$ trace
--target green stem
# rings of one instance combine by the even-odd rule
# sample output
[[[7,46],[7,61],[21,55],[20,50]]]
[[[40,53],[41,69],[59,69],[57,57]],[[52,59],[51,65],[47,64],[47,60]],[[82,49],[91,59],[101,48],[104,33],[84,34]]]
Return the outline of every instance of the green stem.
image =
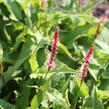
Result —
[[[46,80],[48,73],[50,70],[50,69],[49,67],[45,75],[44,80]]]

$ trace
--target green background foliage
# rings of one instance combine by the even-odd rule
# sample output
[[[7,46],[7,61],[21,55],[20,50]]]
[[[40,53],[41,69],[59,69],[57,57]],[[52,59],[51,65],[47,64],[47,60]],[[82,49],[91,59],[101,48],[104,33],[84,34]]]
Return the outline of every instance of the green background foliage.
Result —
[[[108,21],[101,29],[101,31],[97,39],[94,39],[94,34],[95,36],[97,25],[101,22],[93,16],[91,12],[93,7],[96,6],[97,2],[90,2],[81,9],[78,5],[78,0],[62,0],[61,5],[54,0],[48,0],[45,8],[41,8],[41,0],[0,0],[0,63],[4,65],[0,69],[0,109],[73,109],[74,104],[76,103],[76,109],[109,109],[109,31],[108,29],[109,25]],[[51,41],[52,41],[54,32],[56,29],[60,29],[60,45],[58,50],[58,54],[55,61],[56,63],[56,68],[48,72],[46,80],[45,77],[47,71],[47,67],[46,62],[49,57],[50,53]],[[95,46],[93,58],[88,71],[88,75],[85,79],[83,83],[80,88],[80,76],[82,72],[80,67],[81,67],[83,63],[82,60],[85,55],[93,42]],[[77,93],[79,89],[78,99],[77,97]]]

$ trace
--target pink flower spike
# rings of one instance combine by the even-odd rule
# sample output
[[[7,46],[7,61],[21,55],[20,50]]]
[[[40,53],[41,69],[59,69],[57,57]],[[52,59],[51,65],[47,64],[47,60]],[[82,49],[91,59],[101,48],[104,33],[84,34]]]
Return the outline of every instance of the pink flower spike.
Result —
[[[47,65],[48,65],[50,69],[54,69],[56,66],[57,65],[53,63],[55,62],[50,63],[48,60]]]
[[[92,58],[94,49],[94,45],[92,44],[87,54],[84,56],[83,61],[87,63],[91,63]]]
[[[92,59],[92,57],[88,57],[87,54],[82,61],[87,63],[91,63]]]
[[[86,76],[87,78],[87,73],[89,65],[88,63],[85,63],[83,67],[83,71],[81,77],[81,83]]]
[[[55,31],[54,36],[52,41],[51,54],[49,60],[47,61],[47,65],[49,69],[54,69],[56,66],[54,61],[56,56],[57,56],[57,52],[59,44],[59,31]]]

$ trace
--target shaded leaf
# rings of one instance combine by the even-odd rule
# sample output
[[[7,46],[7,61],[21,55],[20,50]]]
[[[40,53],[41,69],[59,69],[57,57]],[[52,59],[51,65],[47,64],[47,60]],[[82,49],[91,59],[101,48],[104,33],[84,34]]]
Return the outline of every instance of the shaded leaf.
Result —
[[[15,109],[14,105],[11,104],[2,99],[0,99],[0,108],[3,109]]]

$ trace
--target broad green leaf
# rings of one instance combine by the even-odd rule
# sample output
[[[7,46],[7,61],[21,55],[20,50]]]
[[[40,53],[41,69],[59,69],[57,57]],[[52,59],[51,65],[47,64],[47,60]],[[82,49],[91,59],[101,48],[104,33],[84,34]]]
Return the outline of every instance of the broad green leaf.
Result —
[[[10,66],[8,69],[4,74],[5,83],[6,82],[8,82],[11,78],[11,77],[18,68],[23,64],[25,60],[29,58],[29,56],[31,56],[33,52],[36,48],[37,47],[36,42],[36,41],[35,37],[29,36],[28,36],[25,43],[24,44],[20,54],[19,58],[14,65],[15,66]],[[0,88],[3,87],[4,83],[3,85],[1,78],[0,80]]]
[[[106,65],[108,58],[109,60],[109,55],[105,53],[97,51],[99,50],[97,49],[96,48],[94,54],[94,58],[96,62],[96,64],[94,61],[94,65],[95,63],[98,67],[98,65],[103,68],[104,66],[105,68],[105,63]]]
[[[7,102],[3,99],[0,99],[0,109],[15,109],[14,105],[11,104]]]
[[[63,109],[73,109],[74,103],[76,103],[75,109],[104,109],[109,109],[109,99],[109,67],[109,31],[108,29],[109,25],[108,21],[104,23],[101,29],[100,28],[100,33],[95,40],[93,37],[97,30],[96,29],[97,25],[101,23],[100,19],[93,16],[92,9],[101,3],[93,0],[87,4],[86,1],[88,0],[84,0],[84,5],[82,9],[79,8],[79,0],[48,0],[45,4],[46,6],[42,8],[42,0],[0,0],[0,61],[3,65],[3,71],[2,79],[0,76],[0,109]],[[46,63],[49,58],[50,50],[50,41],[52,38],[53,34],[56,29],[59,29],[60,33],[60,44],[57,55],[54,61],[55,61],[56,67],[48,72],[48,67]],[[85,55],[93,42],[94,46],[95,44],[94,50],[93,57],[92,61],[89,66],[88,73],[90,73],[84,80],[81,86],[80,75],[79,70],[78,70],[82,63],[83,55]]]
[[[48,81],[43,81],[43,83],[39,88],[38,92],[36,93],[37,99],[36,100],[38,107],[40,106],[42,102],[45,98],[46,96],[46,92],[49,86],[49,81],[51,80],[46,80]]]
[[[35,72],[37,70],[38,66],[37,59],[36,61],[36,56],[37,50],[35,50],[29,60],[29,61],[31,68],[32,72]]]
[[[98,97],[96,90],[96,88],[94,86],[92,93],[90,97],[88,97],[85,101],[84,99],[84,103],[81,109],[104,109],[103,106],[101,99]]]
[[[37,60],[40,67],[44,65],[45,63],[48,52],[48,49],[46,48],[42,48],[38,50],[37,55]]]
[[[80,96],[81,97],[84,99],[89,96],[89,90],[85,83],[84,82],[81,84],[80,78],[76,77],[78,76],[73,76],[73,77],[70,81],[69,91],[70,93],[68,97],[71,103],[73,109],[74,107],[74,106]],[[73,99],[72,100],[72,98],[73,98]]]
[[[38,77],[44,77],[46,72],[47,72],[47,69],[49,69],[45,66],[43,66],[39,68],[36,73],[32,72],[34,73],[30,74],[30,78],[32,79],[36,79]]]
[[[21,1],[17,0],[17,1],[21,6],[23,9],[25,13],[27,13],[27,9],[26,8],[29,4],[31,1],[30,0],[26,0],[22,1],[22,0]]]
[[[108,86],[109,81],[108,77],[107,79],[101,79],[99,87],[100,90],[109,90],[109,84]]]
[[[25,81],[22,87],[22,88],[21,92],[16,100],[16,106],[15,104],[16,109],[26,109],[26,108],[28,105],[29,101],[29,97],[31,93],[31,88],[27,87],[30,86],[34,83],[33,82],[32,80],[28,80],[26,81]]]
[[[32,100],[31,103],[31,109],[37,109],[38,107],[38,103],[37,96],[35,95]]]
[[[21,6],[18,4],[19,3],[14,0],[4,0],[4,2],[8,8],[10,12],[14,14],[15,15],[17,19],[22,20],[23,17],[21,9]]]
[[[0,3],[0,6],[1,12],[4,16],[9,17],[10,13],[6,6],[5,7],[4,3]]]
[[[56,62],[56,68],[50,71],[51,72],[57,72],[70,73],[78,73],[78,71],[74,70],[74,69],[69,67],[65,64],[57,59]]]
[[[58,54],[57,58],[63,63],[61,66],[60,63],[59,62],[59,66],[63,67],[62,66],[64,64],[66,66],[67,66],[72,69],[76,69],[75,70],[79,68],[80,66],[80,64],[76,61],[72,59],[71,59],[67,56],[66,56],[59,54]],[[57,63],[58,63],[58,62],[57,61]]]
[[[27,31],[24,29],[24,31],[19,34],[16,38],[15,42],[12,48],[11,49],[11,53],[12,53],[17,50],[17,49],[23,41],[24,40],[24,36],[25,36]]]
[[[86,35],[88,31],[91,26],[91,24],[87,24],[85,25],[76,27],[72,32],[67,32],[61,33],[61,37],[62,43],[68,47],[69,48],[73,48],[73,43],[75,39],[76,39],[78,35]]]
[[[102,90],[98,90],[97,92],[99,97],[102,99],[108,99],[109,97],[109,90],[104,91]]]
[[[109,79],[109,59],[108,57],[107,62],[105,62],[105,65],[103,67],[104,71],[102,72],[103,78],[108,79]]]
[[[109,50],[108,52],[109,48],[109,37],[108,36],[109,32],[107,28],[104,28],[104,29],[101,33],[99,37],[95,40],[95,43],[98,48],[98,50],[104,53],[109,54]]]
[[[89,90],[85,83],[83,81],[82,85],[80,79],[74,77],[74,81],[75,81],[78,89],[80,90],[80,96],[82,96],[84,98],[89,96]],[[79,88],[80,88],[81,89],[79,89]]]
[[[50,89],[52,90],[47,91],[47,95],[50,102],[54,104],[54,108],[56,106],[57,107],[58,106],[62,106],[63,108],[64,109],[65,109],[67,104],[66,103],[66,102],[61,93],[60,93],[56,90],[54,89]]]
[[[69,84],[67,83],[67,79],[65,79],[65,74],[64,73],[58,73],[56,75],[55,74],[53,78],[51,79],[51,86],[52,86],[52,88],[54,88],[60,91],[58,91],[62,93],[63,92],[64,93],[66,89],[65,86],[67,87],[66,84]],[[65,84],[63,85],[63,84]],[[64,86],[64,85],[66,85]]]
[[[97,76],[99,72],[100,67],[95,64],[90,64],[89,69],[89,71],[95,80],[97,81]]]
[[[59,53],[64,55],[64,54],[68,56],[69,58],[73,59],[73,58],[71,54],[66,47],[62,44],[60,44],[59,49],[58,53],[59,51]]]
[[[66,84],[62,83],[64,84],[62,88],[61,87],[60,91],[64,96],[66,93],[67,89],[68,89],[71,77],[69,77],[67,81],[64,83]]]

